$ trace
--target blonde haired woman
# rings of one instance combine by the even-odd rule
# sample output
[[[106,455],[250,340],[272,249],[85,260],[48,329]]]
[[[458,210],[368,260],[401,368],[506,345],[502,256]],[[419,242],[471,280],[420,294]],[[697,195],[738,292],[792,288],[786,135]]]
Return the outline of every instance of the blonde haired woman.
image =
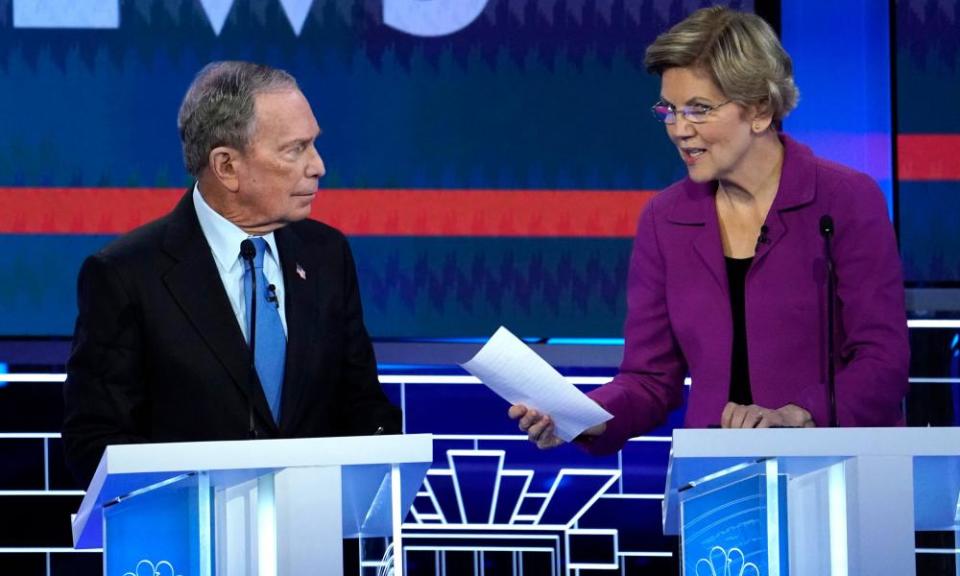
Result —
[[[826,214],[836,223],[832,243],[838,294],[836,399],[840,426],[883,426],[903,424],[902,401],[907,389],[909,360],[901,266],[885,201],[876,183],[866,175],[815,156],[810,149],[779,131],[780,123],[798,103],[798,92],[792,77],[792,62],[770,27],[756,15],[715,7],[699,10],[661,36],[647,49],[645,67],[661,77],[660,100],[652,107],[688,170],[687,177],[662,191],[647,205],[640,219],[630,264],[624,358],[618,375],[589,395],[615,416],[611,421],[586,431],[578,440],[589,452],[606,453],[618,450],[629,438],[651,430],[682,402],[683,378],[689,372],[692,382],[684,424],[688,427],[828,426],[825,282],[828,277],[819,223]],[[559,445],[550,416],[517,404],[508,413],[540,448]]]

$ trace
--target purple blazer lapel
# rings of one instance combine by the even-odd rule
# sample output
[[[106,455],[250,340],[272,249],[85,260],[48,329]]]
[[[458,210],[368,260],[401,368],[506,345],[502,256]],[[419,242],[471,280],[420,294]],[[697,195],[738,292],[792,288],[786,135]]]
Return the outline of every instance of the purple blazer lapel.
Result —
[[[714,198],[715,183],[698,184],[686,178],[682,183],[682,192],[676,199],[668,216],[668,221],[677,225],[700,226],[701,230],[694,241],[694,249],[713,278],[726,292],[727,281],[720,233]]]
[[[797,142],[785,135],[780,134],[784,145],[784,159],[778,191],[765,222],[767,229],[765,236],[767,241],[758,244],[753,267],[758,267],[765,258],[790,231],[784,214],[811,203],[815,199],[816,177],[816,160],[810,148]]]

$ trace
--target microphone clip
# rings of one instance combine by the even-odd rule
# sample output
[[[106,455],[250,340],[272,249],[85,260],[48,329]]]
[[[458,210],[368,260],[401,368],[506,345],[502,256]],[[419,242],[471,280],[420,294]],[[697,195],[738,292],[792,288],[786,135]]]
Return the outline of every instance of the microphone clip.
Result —
[[[267,286],[267,291],[266,300],[271,303],[273,303],[276,308],[279,308],[279,301],[276,292],[276,286],[272,283]]]
[[[769,229],[767,225],[762,225],[760,231],[760,233],[757,239],[757,246],[764,244],[769,244],[770,240],[768,235]]]

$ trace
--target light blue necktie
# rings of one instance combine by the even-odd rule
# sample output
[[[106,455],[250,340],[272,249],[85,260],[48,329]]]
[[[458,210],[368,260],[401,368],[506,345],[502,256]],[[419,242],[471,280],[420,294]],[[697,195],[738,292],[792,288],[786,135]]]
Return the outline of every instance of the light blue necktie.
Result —
[[[286,337],[282,326],[275,294],[267,289],[268,283],[263,272],[264,256],[268,246],[263,237],[250,238],[256,249],[254,261],[257,299],[256,314],[255,365],[259,379],[275,422],[279,424],[279,415],[285,364]],[[253,322],[250,314],[252,289],[250,274],[248,270],[243,274],[244,282],[244,298],[248,322]],[[252,332],[248,327],[248,335]]]

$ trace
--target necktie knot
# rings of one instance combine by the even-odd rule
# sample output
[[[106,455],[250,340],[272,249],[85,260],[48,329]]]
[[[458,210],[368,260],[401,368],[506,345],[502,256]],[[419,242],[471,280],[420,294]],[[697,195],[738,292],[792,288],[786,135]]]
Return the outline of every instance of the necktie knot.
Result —
[[[256,250],[256,253],[254,257],[254,267],[257,269],[263,269],[264,257],[268,245],[263,237],[253,237],[251,240]]]

